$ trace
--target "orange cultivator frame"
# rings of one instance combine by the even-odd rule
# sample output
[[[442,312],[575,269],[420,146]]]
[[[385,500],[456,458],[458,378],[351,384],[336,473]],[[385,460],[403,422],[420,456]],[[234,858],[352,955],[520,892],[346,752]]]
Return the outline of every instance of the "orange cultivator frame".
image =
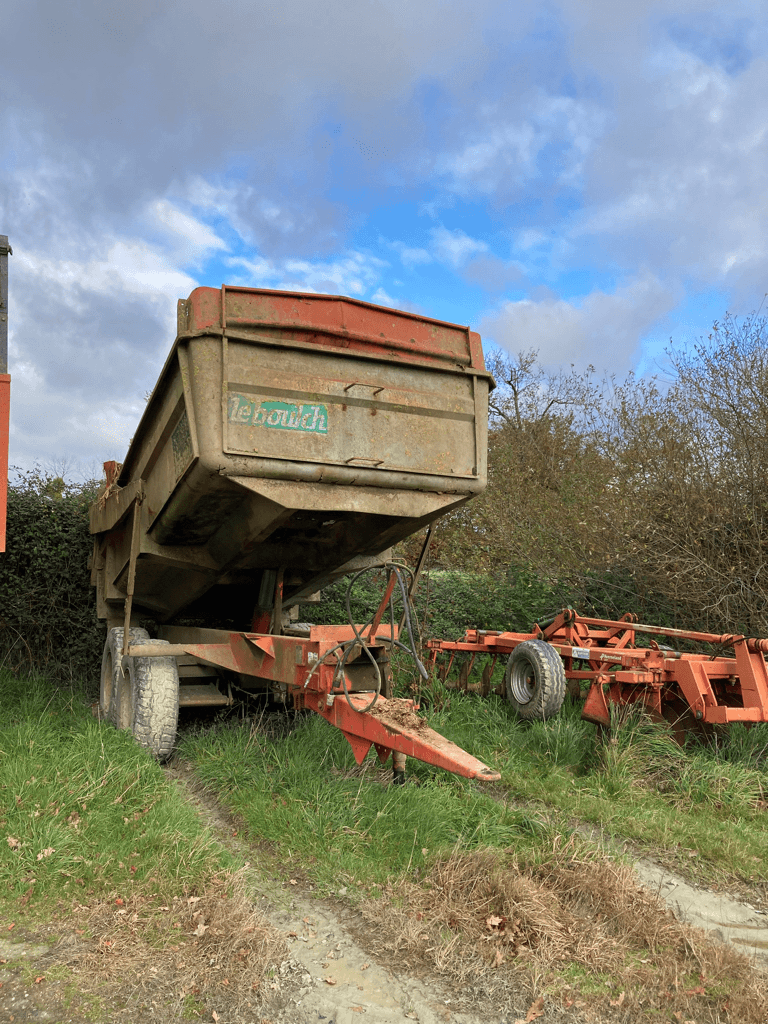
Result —
[[[735,634],[716,634],[640,624],[627,615],[617,621],[583,617],[568,607],[550,619],[537,623],[529,634],[469,630],[459,642],[429,641],[433,665],[441,652],[450,654],[446,674],[457,652],[470,653],[469,670],[477,654],[487,654],[491,659],[483,674],[485,684],[475,689],[490,691],[490,673],[498,656],[508,657],[522,642],[545,641],[560,655],[566,679],[590,684],[581,717],[601,725],[610,725],[610,704],[621,706],[642,702],[655,717],[662,717],[684,728],[687,718],[702,724],[754,723],[768,721],[768,667],[764,655],[768,650],[768,641]],[[711,645],[707,653],[679,652],[659,643],[654,637]],[[638,634],[648,637],[647,646],[638,646]],[[462,674],[466,685],[466,666]]]

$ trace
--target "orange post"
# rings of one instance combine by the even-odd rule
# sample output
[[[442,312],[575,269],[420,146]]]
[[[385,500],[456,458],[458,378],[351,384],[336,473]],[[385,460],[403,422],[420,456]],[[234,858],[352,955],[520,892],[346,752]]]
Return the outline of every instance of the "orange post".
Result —
[[[5,552],[8,475],[9,428],[10,406],[10,374],[0,374],[0,552]]]
[[[0,552],[5,552],[8,478],[9,429],[10,409],[10,377],[8,373],[7,346],[8,312],[8,256],[13,253],[6,235],[0,235]]]

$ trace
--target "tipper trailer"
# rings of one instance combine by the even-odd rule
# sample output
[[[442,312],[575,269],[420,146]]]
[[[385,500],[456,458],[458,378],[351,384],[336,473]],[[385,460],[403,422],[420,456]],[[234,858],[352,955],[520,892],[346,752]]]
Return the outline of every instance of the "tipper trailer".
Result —
[[[90,527],[94,540],[92,571],[98,614],[109,627],[101,670],[100,711],[163,759],[174,745],[179,706],[229,704],[234,686],[247,691],[267,690],[297,709],[310,708],[344,732],[359,763],[373,744],[382,762],[392,753],[399,778],[405,754],[471,778],[498,779],[498,774],[425,726],[411,701],[390,699],[390,651],[403,642],[394,623],[386,630],[381,623],[395,586],[404,591],[400,568],[390,562],[389,548],[482,491],[486,485],[487,405],[492,379],[485,367],[479,335],[462,327],[344,297],[223,286],[219,289],[200,287],[178,305],[177,336],[123,463],[106,463],[106,488],[91,508]],[[310,600],[321,587],[342,576],[382,564],[387,578],[382,604],[367,625],[300,626],[287,611]],[[157,624],[154,638],[139,626],[147,619]]]

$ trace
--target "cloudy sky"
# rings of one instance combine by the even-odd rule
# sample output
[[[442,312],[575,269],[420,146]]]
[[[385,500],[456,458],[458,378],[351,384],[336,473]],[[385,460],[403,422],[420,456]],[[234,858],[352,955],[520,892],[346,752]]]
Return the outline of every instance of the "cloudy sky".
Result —
[[[679,0],[449,0],[283,0],[279,5],[255,0],[4,0],[0,117],[0,232],[10,236],[10,368],[13,380],[11,462],[18,466],[61,462],[87,474],[108,458],[121,458],[175,334],[175,302],[200,284],[236,284],[345,294],[479,328],[486,342],[514,352],[535,347],[546,366],[594,364],[599,370],[653,372],[669,340],[694,340],[727,310],[743,314],[759,306],[768,288],[768,3]]]

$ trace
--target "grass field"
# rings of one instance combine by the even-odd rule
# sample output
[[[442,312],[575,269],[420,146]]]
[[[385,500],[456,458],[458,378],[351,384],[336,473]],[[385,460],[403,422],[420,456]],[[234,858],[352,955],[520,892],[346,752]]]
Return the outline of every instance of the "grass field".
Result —
[[[357,767],[344,737],[316,716],[267,715],[219,721],[182,735],[177,757],[236,819],[240,852],[230,852],[203,823],[168,771],[155,764],[130,738],[94,718],[83,696],[0,674],[0,785],[3,792],[0,846],[0,915],[20,927],[79,913],[83,930],[129,949],[137,972],[185,947],[187,967],[198,956],[197,974],[176,978],[173,997],[179,1009],[207,984],[203,965],[228,956],[229,940],[247,944],[249,977],[266,968],[277,947],[253,918],[243,866],[246,850],[255,870],[304,887],[304,891],[353,903],[385,955],[407,959],[500,999],[505,986],[527,986],[533,995],[625,1021],[765,1022],[768,1008],[763,985],[734,952],[687,933],[635,884],[631,870],[611,848],[611,839],[628,840],[691,875],[763,894],[768,868],[765,729],[734,729],[707,745],[677,746],[663,729],[631,716],[602,743],[572,704],[547,723],[522,724],[498,697],[486,700],[436,685],[423,702],[432,726],[502,772],[502,783],[482,786],[409,760],[409,784],[397,788],[372,758]],[[203,908],[211,934],[192,942]]]

